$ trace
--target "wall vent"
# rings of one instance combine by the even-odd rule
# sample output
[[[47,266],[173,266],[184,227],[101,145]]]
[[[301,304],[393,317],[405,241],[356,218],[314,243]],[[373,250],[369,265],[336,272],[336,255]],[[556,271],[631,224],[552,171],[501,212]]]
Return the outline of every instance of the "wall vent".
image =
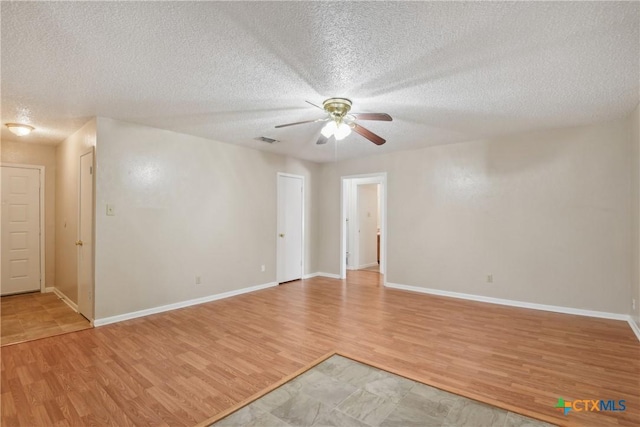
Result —
[[[264,136],[260,136],[253,139],[264,142],[271,144],[276,143],[274,142],[279,142],[278,140],[270,138]]]

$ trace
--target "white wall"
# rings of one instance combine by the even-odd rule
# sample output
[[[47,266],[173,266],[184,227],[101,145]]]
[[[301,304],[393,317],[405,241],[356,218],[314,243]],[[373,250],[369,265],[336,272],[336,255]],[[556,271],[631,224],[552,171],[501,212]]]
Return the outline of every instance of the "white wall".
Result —
[[[631,276],[631,208],[629,198],[631,183],[629,121],[594,126],[546,131],[482,141],[439,146],[323,165],[320,204],[320,229],[319,270],[339,274],[340,176],[380,172],[388,172],[388,229],[387,282],[529,302],[617,313],[628,313]],[[486,274],[494,274],[494,284],[486,284]]]
[[[98,132],[96,176],[96,260],[95,285],[96,319],[132,312],[276,281],[276,197],[277,171],[305,175],[306,248],[305,273],[317,272],[316,256],[313,244],[317,239],[317,205],[319,165],[211,140],[104,118],[98,118]],[[106,203],[115,205],[115,216],[105,216]],[[195,276],[201,276],[202,284],[195,285]],[[267,272],[260,272],[264,263]]]
[[[56,177],[56,146],[50,145],[28,143],[21,141],[13,141],[3,140],[1,145],[0,154],[0,162],[45,166],[45,208],[45,286],[52,288],[55,284],[55,213],[56,207],[55,203]]]
[[[80,156],[91,150],[96,144],[96,120],[92,119],[80,129],[57,146],[56,151],[56,213],[55,217],[56,223],[56,274],[55,287],[77,305],[78,299],[77,272],[77,249],[75,245],[78,235],[78,203],[79,199],[78,192],[79,186],[78,181],[80,160]]]
[[[378,210],[378,184],[365,184],[357,186],[358,222],[359,235],[358,267],[361,268],[377,264],[377,238]]]
[[[632,243],[632,297],[636,302],[635,310],[631,308],[631,314],[640,329],[640,104],[635,110],[630,117],[631,129],[631,138],[632,154],[630,157],[631,161],[632,179],[632,192],[631,196],[632,210],[632,231],[631,235]]]

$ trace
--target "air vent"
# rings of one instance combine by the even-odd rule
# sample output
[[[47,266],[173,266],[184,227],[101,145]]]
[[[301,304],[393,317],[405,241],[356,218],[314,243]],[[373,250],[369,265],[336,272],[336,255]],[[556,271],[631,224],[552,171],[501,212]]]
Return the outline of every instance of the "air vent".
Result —
[[[276,143],[274,142],[279,142],[278,140],[262,136],[254,138],[253,139],[264,142],[271,144]]]

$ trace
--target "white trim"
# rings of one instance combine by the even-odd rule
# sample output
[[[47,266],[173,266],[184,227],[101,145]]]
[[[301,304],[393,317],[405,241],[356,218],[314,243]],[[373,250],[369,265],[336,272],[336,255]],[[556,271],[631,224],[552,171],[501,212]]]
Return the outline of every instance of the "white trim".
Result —
[[[53,292],[60,298],[70,307],[76,312],[78,312],[78,309],[77,304],[72,301],[61,291],[57,288],[53,287]]]
[[[48,293],[55,292],[55,288],[53,287],[45,287],[44,292],[44,293]]]
[[[281,230],[277,230],[278,225],[279,214],[278,210],[281,206],[278,206],[278,196],[280,189],[280,177],[285,177],[298,179],[302,179],[302,194],[301,203],[302,201],[301,224],[302,228],[301,233],[302,238],[301,255],[301,278],[304,278],[305,264],[305,248],[306,244],[305,227],[305,201],[306,193],[305,191],[306,181],[304,176],[281,172],[277,172],[276,195],[276,248],[276,282],[280,280],[279,264],[278,255],[279,257],[278,248],[278,234]]]
[[[316,272],[308,274],[307,274],[303,276],[303,279],[308,279],[316,277],[323,277],[335,279],[341,279],[340,275],[336,274],[321,272]]]
[[[628,318],[628,322],[632,330],[640,342],[640,325],[636,322],[632,316],[629,316]]]
[[[277,286],[277,281],[264,284],[258,285],[208,296],[184,301],[137,311],[99,319],[94,319],[92,324],[96,327],[132,319],[173,310],[222,299],[260,290]]]
[[[469,294],[433,289],[400,284],[387,282],[385,286],[390,288],[409,291],[455,298],[482,302],[530,309],[577,315],[592,317],[611,319],[628,321],[629,316],[625,314],[621,314],[580,309],[574,308],[533,303],[504,299]]]
[[[0,162],[0,167],[11,167],[25,169],[38,169],[40,175],[39,202],[40,213],[39,211],[40,227],[40,292],[46,292],[45,278],[46,276],[45,243],[45,166],[39,165],[23,164],[3,162]]]

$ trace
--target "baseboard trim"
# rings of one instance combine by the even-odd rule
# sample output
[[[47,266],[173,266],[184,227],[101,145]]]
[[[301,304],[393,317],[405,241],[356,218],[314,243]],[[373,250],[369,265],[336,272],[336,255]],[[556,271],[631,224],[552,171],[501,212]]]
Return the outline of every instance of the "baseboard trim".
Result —
[[[621,314],[580,309],[526,302],[461,293],[420,287],[387,282],[385,286],[391,288],[428,294],[455,298],[475,301],[530,309],[591,317],[629,321],[629,316],[625,314]]]
[[[93,320],[93,325],[97,327],[155,314],[182,308],[231,297],[268,288],[278,286],[277,281],[264,284],[258,285],[227,292],[179,302],[123,314]]]
[[[45,287],[43,293],[50,293],[55,292],[55,288],[53,287]]]
[[[372,263],[360,265],[355,269],[358,270],[380,265],[378,263],[378,262],[374,262]]]
[[[70,307],[76,312],[78,312],[78,308],[77,304],[72,301],[61,291],[57,288],[54,287],[50,289],[61,299]]]
[[[640,342],[640,326],[631,315],[629,316],[628,317],[628,322],[632,330]]]
[[[313,273],[307,274],[303,276],[303,279],[307,279],[315,277],[323,277],[336,279],[340,279],[340,276],[336,274],[321,272],[317,272]]]

